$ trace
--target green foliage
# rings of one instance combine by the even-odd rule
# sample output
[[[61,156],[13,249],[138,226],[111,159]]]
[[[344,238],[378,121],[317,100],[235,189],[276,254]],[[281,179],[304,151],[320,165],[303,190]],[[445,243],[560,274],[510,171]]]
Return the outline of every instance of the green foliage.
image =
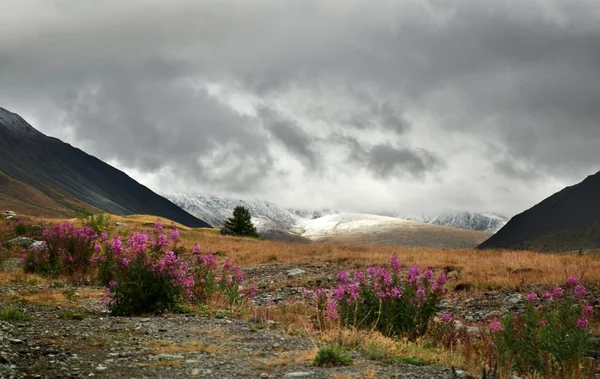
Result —
[[[251,216],[250,212],[247,207],[240,206],[236,206],[233,212],[233,216],[226,221],[224,227],[232,231],[234,235],[241,236],[245,236],[257,238],[259,237],[258,233],[256,229],[251,220]]]
[[[496,356],[499,366],[507,370],[514,370],[520,374],[538,373],[554,376],[574,365],[581,366],[592,342],[592,334],[588,329],[583,304],[573,296],[565,295],[544,303],[537,307],[530,301],[522,315],[509,314],[503,318],[502,323],[495,328],[492,338],[496,348]]]
[[[75,208],[76,217],[81,221],[84,226],[87,226],[92,228],[97,235],[101,234],[102,232],[109,233],[112,229],[111,216],[103,213],[101,213],[96,215],[86,209],[80,208]]]
[[[342,366],[347,366],[352,363],[352,359],[346,350],[344,350],[341,346],[337,345],[323,346],[317,353],[314,360],[314,365],[317,366],[327,367]]]
[[[0,320],[7,321],[24,321],[31,320],[29,319],[31,318],[24,314],[21,310],[16,307],[8,305],[7,305],[0,310]]]
[[[428,366],[429,364],[428,362],[424,360],[419,358],[409,357],[393,357],[395,358],[385,360],[384,363],[389,364],[405,364],[417,366]]]
[[[147,261],[145,258],[133,260],[129,264],[128,269],[119,271],[115,281],[110,282],[109,288],[111,299],[108,304],[111,315],[118,316],[127,316],[143,314],[158,314],[171,311],[175,311],[179,309],[179,305],[183,299],[183,295],[180,287],[173,282],[172,277],[168,271],[160,271],[153,269],[152,263]]]

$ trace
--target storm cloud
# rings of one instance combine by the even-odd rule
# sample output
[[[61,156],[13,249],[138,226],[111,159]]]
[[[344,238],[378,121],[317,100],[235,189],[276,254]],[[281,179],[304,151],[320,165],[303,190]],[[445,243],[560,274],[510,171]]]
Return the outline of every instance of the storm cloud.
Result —
[[[449,210],[492,211],[512,215],[600,169],[600,43],[600,3],[594,0],[502,1],[457,0],[343,1],[306,0],[302,2],[210,0],[195,2],[181,0],[81,1],[0,0],[0,106],[23,115],[38,130],[62,139],[114,165],[159,192],[188,191],[248,198],[256,197],[299,208],[325,207],[351,211],[435,212]]]

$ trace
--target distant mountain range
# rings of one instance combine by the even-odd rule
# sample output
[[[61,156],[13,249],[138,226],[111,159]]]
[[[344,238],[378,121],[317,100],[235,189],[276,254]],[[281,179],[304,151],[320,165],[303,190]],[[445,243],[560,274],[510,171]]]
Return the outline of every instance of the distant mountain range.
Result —
[[[247,207],[253,216],[253,222],[261,235],[274,239],[281,239],[291,241],[311,240],[350,243],[375,243],[393,245],[473,247],[490,236],[489,232],[448,227],[387,216],[355,213],[342,213],[332,210],[307,211],[288,209],[267,201],[229,199],[197,194],[174,193],[164,195],[173,202],[192,214],[210,223],[215,227],[221,227],[227,218],[231,217],[234,208],[239,205]]]
[[[600,248],[600,172],[588,177],[580,183],[566,188],[544,200],[530,209],[514,217],[501,229],[478,247],[482,249],[500,249],[533,250],[552,252],[559,252]]]
[[[481,231],[485,231],[494,233],[501,229],[507,223],[509,219],[504,216],[492,213],[451,212],[447,212],[437,215],[405,216],[407,217],[398,216],[396,217],[404,218],[415,221],[444,226]]]
[[[0,107],[0,208],[7,209],[31,215],[58,217],[74,217],[73,207],[82,207],[94,211],[103,211],[119,215],[144,214],[160,216],[191,227],[209,227],[209,224],[193,216],[134,180],[124,173],[94,157],[55,138],[49,137],[36,130],[18,115]]]

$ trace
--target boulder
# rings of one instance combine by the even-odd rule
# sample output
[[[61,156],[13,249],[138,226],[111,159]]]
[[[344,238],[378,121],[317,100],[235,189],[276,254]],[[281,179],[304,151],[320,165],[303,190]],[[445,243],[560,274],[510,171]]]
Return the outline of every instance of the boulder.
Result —
[[[16,246],[27,248],[31,246],[35,242],[33,239],[26,237],[17,237],[15,238],[10,240],[6,242],[6,246],[9,248]]]
[[[305,273],[305,271],[299,268],[292,268],[294,269],[287,270],[287,276],[290,277],[301,275]]]
[[[15,217],[16,215],[16,213],[12,211],[7,210],[2,213],[2,216],[6,219],[11,219]]]
[[[223,228],[220,230],[220,234],[226,236],[233,236],[234,234],[235,233],[231,230],[227,228]]]
[[[45,242],[43,241],[35,241],[28,247],[31,249],[40,250],[44,248],[45,246]]]

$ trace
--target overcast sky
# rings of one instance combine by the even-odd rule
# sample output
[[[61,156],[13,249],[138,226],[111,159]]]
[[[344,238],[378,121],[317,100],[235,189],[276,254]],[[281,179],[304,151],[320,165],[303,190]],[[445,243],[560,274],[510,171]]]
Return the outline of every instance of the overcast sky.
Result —
[[[551,194],[600,170],[600,2],[596,0],[392,0],[284,0],[262,1],[218,0],[213,1],[155,0],[0,0],[0,105],[25,117],[36,129],[72,144],[116,166],[157,192],[183,191],[243,198],[260,198],[296,208],[373,212],[385,210],[414,214],[456,210],[491,211],[513,216]]]

